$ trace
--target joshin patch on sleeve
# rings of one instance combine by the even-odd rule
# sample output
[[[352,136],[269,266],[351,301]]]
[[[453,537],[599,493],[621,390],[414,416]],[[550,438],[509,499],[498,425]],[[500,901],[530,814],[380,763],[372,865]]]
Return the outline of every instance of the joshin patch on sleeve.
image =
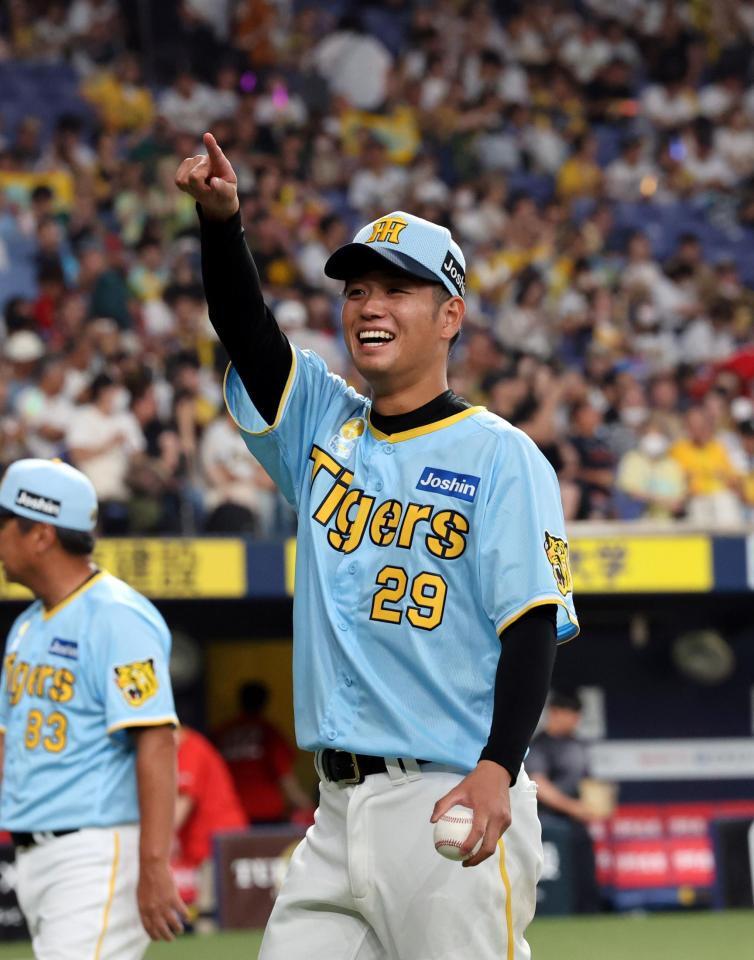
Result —
[[[569,550],[567,542],[563,539],[554,536],[545,530],[544,547],[548,560],[552,566],[553,574],[559,591],[563,597],[573,590],[573,584],[569,561]]]
[[[139,707],[158,692],[159,685],[154,666],[154,661],[150,659],[114,667],[115,681],[127,703],[132,707]]]

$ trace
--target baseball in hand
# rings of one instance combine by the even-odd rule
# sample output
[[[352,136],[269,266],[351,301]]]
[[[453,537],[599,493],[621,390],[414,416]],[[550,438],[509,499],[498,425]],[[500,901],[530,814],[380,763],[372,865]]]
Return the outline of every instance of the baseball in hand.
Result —
[[[434,827],[434,844],[436,851],[449,860],[458,861],[468,859],[478,851],[482,843],[482,837],[469,854],[464,855],[461,851],[461,846],[467,838],[472,828],[473,818],[473,811],[465,806],[455,805],[439,818]]]

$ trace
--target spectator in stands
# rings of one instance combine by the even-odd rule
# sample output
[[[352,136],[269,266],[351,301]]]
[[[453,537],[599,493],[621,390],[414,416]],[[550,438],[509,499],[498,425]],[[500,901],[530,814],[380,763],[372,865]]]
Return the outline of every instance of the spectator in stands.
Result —
[[[292,810],[298,822],[308,823],[313,813],[312,802],[299,783],[294,770],[294,751],[277,728],[262,716],[269,699],[269,690],[263,683],[252,682],[243,684],[239,692],[241,712],[237,718],[215,731],[214,740],[228,765],[249,823],[277,823],[287,821]]]
[[[198,137],[209,127],[214,119],[213,113],[216,108],[215,100],[205,85],[197,81],[193,73],[185,68],[179,70],[171,87],[163,93],[158,102],[158,114],[165,119],[175,131],[186,132]]]
[[[629,137],[623,146],[620,157],[608,165],[605,172],[606,195],[612,200],[623,202],[637,202],[654,192],[659,172],[654,165],[644,157],[644,144],[640,137]]]
[[[150,91],[142,82],[140,61],[133,53],[123,53],[112,66],[95,73],[85,81],[82,87],[82,94],[94,106],[105,129],[117,133],[146,131],[154,119],[154,104]]]
[[[542,359],[548,359],[552,354],[554,348],[552,327],[545,304],[547,290],[540,274],[535,268],[528,267],[518,276],[518,286],[513,306],[500,315],[495,331],[500,342],[509,350],[524,353],[532,354]]]
[[[724,445],[714,436],[709,414],[702,406],[698,405],[689,409],[685,417],[685,435],[671,447],[671,454],[684,472],[689,495],[687,511],[690,520],[700,526],[733,528],[742,522],[742,512],[739,494],[741,483]]]
[[[603,426],[603,414],[589,401],[581,401],[574,406],[571,415],[571,431],[569,442],[576,452],[578,463],[575,476],[581,490],[581,501],[577,519],[607,519],[611,517],[612,506],[611,502],[615,471],[616,459],[605,438]]]
[[[17,332],[40,338],[43,351],[65,355],[65,398],[75,404],[94,375],[104,370],[135,388],[137,359],[154,374],[154,390],[134,398],[134,411],[158,409],[151,427],[166,447],[134,458],[127,482],[133,529],[200,528],[207,483],[197,458],[202,434],[221,406],[222,358],[205,319],[193,202],[171,184],[177,159],[199,152],[198,135],[212,122],[239,175],[244,220],[268,303],[290,303],[291,338],[321,351],[338,370],[338,284],[322,279],[321,262],[363,216],[404,208],[447,225],[463,239],[469,265],[467,303],[478,329],[468,328],[451,357],[450,382],[472,401],[507,409],[518,381],[526,388],[512,415],[547,450],[563,484],[572,491],[580,456],[563,438],[572,406],[588,401],[605,413],[613,452],[620,456],[643,432],[622,421],[616,387],[628,368],[649,385],[650,405],[668,437],[677,440],[681,415],[718,376],[699,372],[712,359],[738,381],[712,411],[726,430],[731,402],[753,380],[748,347],[754,325],[754,275],[749,258],[754,222],[754,90],[743,90],[754,37],[746,25],[750,3],[714,8],[711,22],[689,19],[678,4],[548,3],[515,10],[509,5],[352,4],[335,33],[327,4],[296,9],[288,20],[280,4],[250,0],[235,5],[205,0],[144,5],[153,55],[149,60],[128,54],[133,41],[117,0],[79,0],[66,4],[17,0],[0,17],[0,50],[6,82],[0,94],[0,312],[0,351],[18,354]],[[34,432],[25,433],[15,404],[23,387],[28,414],[42,393],[37,359],[15,361],[6,390],[8,448],[24,450]],[[509,332],[521,322],[539,356],[558,358],[547,398],[536,387],[541,377],[510,359],[521,344]],[[153,500],[173,504],[166,519],[147,506],[163,469],[172,492]],[[191,62],[190,73],[166,89],[163,79]],[[24,61],[39,57],[41,31],[48,61],[43,71]],[[504,353],[487,331],[501,331]]]
[[[175,815],[176,849],[171,863],[181,895],[187,905],[194,907],[198,914],[211,914],[216,906],[213,871],[213,839],[219,833],[245,830],[247,820],[227,765],[210,741],[194,729],[181,724],[176,734],[178,741],[178,786]]]
[[[205,430],[200,445],[200,459],[207,483],[206,508],[208,513],[204,528],[206,533],[270,534],[274,521],[275,487],[259,463],[251,457],[229,412],[223,412]]]
[[[324,359],[329,370],[342,376],[345,371],[345,357],[334,338],[321,330],[312,329],[308,323],[308,313],[307,306],[299,300],[290,299],[280,302],[275,309],[275,315],[279,326],[291,342],[301,349],[311,349]]]
[[[581,134],[575,138],[571,155],[561,168],[557,178],[557,191],[559,197],[568,202],[581,198],[596,198],[600,194],[603,184],[603,173],[596,161],[597,151],[597,139],[590,134]]]
[[[326,79],[332,95],[344,97],[357,108],[371,110],[381,106],[386,96],[389,73],[392,66],[392,58],[388,50],[376,37],[372,36],[364,29],[361,19],[358,15],[346,15],[341,18],[335,31],[321,41],[311,52],[310,62],[314,69]]]
[[[94,378],[90,388],[90,402],[75,408],[70,419],[66,436],[66,443],[72,463],[89,477],[95,488],[99,502],[101,532],[106,535],[125,534],[128,530],[128,494],[127,479],[131,455],[143,450],[145,445],[144,436],[133,414],[123,409],[124,391],[109,375],[103,373]]]
[[[618,463],[616,474],[616,513],[618,518],[624,520],[644,519],[655,520],[670,520],[683,516],[685,508],[686,477],[677,460],[670,455],[671,441],[656,420],[652,419],[643,429],[637,447],[625,452]]]
[[[388,162],[386,146],[374,137],[366,136],[361,154],[358,171],[352,179],[349,191],[349,204],[367,219],[379,210],[400,208],[407,180],[406,171]]]
[[[576,913],[594,913],[600,911],[600,895],[596,880],[596,870],[592,840],[586,825],[594,816],[593,810],[580,798],[581,783],[591,774],[586,743],[575,735],[581,718],[582,706],[579,696],[572,691],[553,691],[550,695],[545,717],[544,729],[533,739],[526,760],[527,771],[536,784],[540,816],[544,828],[553,821],[557,824],[567,823],[571,833],[575,888],[574,895],[574,908]]]
[[[29,385],[19,393],[16,403],[16,409],[22,425],[29,454],[33,457],[48,459],[62,456],[65,451],[65,439],[74,408],[64,391],[65,379],[65,365],[62,358],[49,354],[41,362],[37,383]]]
[[[44,344],[38,335],[30,330],[20,329],[6,338],[2,353],[5,360],[9,363],[10,367],[7,373],[8,393],[8,400],[14,406],[18,397],[23,390],[32,386],[36,380],[38,364],[44,353]]]
[[[133,385],[131,393],[131,410],[144,436],[145,446],[143,451],[131,457],[127,480],[130,492],[129,511],[130,531],[137,533],[170,533],[191,532],[196,526],[196,505],[185,484],[186,460],[182,454],[180,441],[174,425],[159,417],[157,388],[148,376]],[[192,523],[185,522],[187,512],[193,516]]]

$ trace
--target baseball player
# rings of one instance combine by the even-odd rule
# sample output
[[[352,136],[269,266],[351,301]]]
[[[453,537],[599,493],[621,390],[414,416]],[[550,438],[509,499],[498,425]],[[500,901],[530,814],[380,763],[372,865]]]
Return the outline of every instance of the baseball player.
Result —
[[[18,900],[30,930],[35,956],[41,960],[139,960],[151,938],[170,940],[181,928],[185,909],[176,892],[168,864],[175,800],[175,714],[168,670],[170,636],[162,616],[144,597],[91,562],[98,505],[94,489],[84,474],[59,461],[25,459],[10,465],[0,485],[0,560],[8,580],[28,587],[37,598],[15,621],[7,638],[0,691],[0,744],[3,749],[0,824],[11,833],[16,850]]]
[[[528,437],[481,407],[473,407],[447,389],[447,356],[464,320],[465,259],[447,229],[399,210],[375,220],[329,258],[324,272],[344,282],[343,334],[354,364],[372,389],[367,399],[328,371],[318,355],[291,347],[264,302],[254,264],[244,240],[233,169],[212,136],[206,134],[207,156],[188,157],[179,168],[175,182],[200,204],[204,281],[211,319],[232,360],[225,382],[226,402],[247,444],[298,512],[293,665],[297,740],[302,748],[314,751],[322,788],[316,822],[296,852],[271,916],[261,950],[261,960],[351,960],[457,958],[524,960],[531,955],[523,933],[533,914],[542,854],[535,790],[521,763],[545,700],[557,642],[578,633],[557,478]],[[473,810],[473,825],[462,851],[482,845],[461,867],[436,855],[430,824],[457,803]]]

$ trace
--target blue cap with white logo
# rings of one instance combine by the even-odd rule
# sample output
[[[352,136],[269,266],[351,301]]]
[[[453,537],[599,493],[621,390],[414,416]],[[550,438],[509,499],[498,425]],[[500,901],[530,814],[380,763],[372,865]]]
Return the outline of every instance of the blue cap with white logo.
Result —
[[[333,253],[325,264],[324,271],[329,278],[347,280],[369,270],[384,269],[386,262],[413,276],[444,285],[452,295],[465,297],[465,258],[447,228],[405,212],[397,211],[380,218],[359,230],[352,242],[341,247]]]
[[[97,497],[92,483],[82,472],[59,460],[23,459],[11,464],[4,475],[0,487],[0,514],[10,514],[72,530],[90,532],[94,530],[97,520]]]

